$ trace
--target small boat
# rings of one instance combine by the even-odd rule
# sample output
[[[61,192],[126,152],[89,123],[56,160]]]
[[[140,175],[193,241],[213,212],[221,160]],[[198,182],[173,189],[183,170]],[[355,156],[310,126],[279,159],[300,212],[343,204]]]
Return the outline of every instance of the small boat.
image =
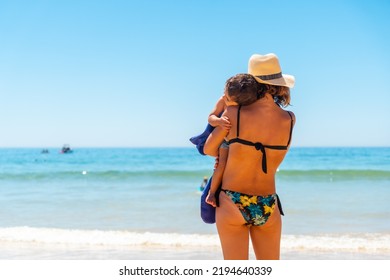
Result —
[[[73,153],[73,151],[68,144],[67,144],[63,145],[63,146],[60,152],[62,154],[66,154]]]

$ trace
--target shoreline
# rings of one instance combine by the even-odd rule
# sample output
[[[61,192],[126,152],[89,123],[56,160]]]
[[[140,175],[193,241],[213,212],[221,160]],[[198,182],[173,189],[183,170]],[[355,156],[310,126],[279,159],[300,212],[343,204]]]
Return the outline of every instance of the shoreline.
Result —
[[[217,234],[204,234],[152,233],[148,232],[140,233],[121,231],[77,230],[17,227],[15,228],[0,228],[0,260],[146,260],[223,260],[222,252]],[[359,234],[348,234],[298,235],[282,235],[281,248],[281,260],[390,260],[390,233]],[[250,259],[255,261],[255,256],[250,246]]]
[[[53,244],[25,244],[13,242],[0,242],[0,260],[108,260],[206,260],[223,260],[221,249],[216,247],[210,248],[176,248],[159,246],[146,248],[141,246],[126,247],[116,246],[103,246],[99,247],[93,246],[84,246]],[[281,250],[281,260],[390,260],[390,252],[379,252],[375,253],[371,252],[358,251],[354,252],[350,251],[340,251],[290,250],[283,248]],[[250,260],[255,260],[254,252],[250,249]]]

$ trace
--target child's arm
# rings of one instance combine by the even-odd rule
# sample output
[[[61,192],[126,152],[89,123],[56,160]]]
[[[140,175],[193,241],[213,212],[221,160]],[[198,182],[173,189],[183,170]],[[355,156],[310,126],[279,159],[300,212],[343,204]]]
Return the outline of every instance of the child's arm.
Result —
[[[229,119],[225,116],[220,117],[221,113],[222,114],[226,107],[226,102],[225,104],[224,96],[222,96],[217,102],[214,108],[209,115],[208,119],[208,123],[214,127],[219,126],[223,127],[224,129],[229,130],[231,126],[230,123]]]
[[[211,205],[215,207],[217,206],[216,201],[215,194],[219,186],[221,185],[224,171],[226,166],[228,155],[228,148],[223,146],[219,148],[219,150],[218,163],[214,171],[211,182],[210,189],[208,196],[206,198],[206,202]]]

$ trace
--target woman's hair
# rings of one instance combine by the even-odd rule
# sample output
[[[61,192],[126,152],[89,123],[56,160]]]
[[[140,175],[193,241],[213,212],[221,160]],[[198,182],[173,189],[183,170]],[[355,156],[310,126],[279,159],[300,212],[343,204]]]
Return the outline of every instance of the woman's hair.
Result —
[[[240,105],[250,105],[258,99],[258,94],[259,85],[253,76],[249,74],[237,74],[226,81],[225,87],[225,91],[232,100]]]
[[[288,87],[271,85],[261,83],[257,82],[253,76],[249,74],[237,74],[226,81],[225,87],[225,91],[233,101],[243,106],[252,104],[257,100],[263,98],[267,92],[272,95],[274,99],[275,103],[282,107],[287,107],[290,103],[290,91]]]
[[[271,94],[273,96],[275,103],[276,103],[281,107],[286,107],[291,104],[290,103],[290,90],[288,87],[282,86],[271,85],[260,83],[258,83],[259,87],[259,91],[258,92],[261,97],[261,95],[263,96],[267,93]]]

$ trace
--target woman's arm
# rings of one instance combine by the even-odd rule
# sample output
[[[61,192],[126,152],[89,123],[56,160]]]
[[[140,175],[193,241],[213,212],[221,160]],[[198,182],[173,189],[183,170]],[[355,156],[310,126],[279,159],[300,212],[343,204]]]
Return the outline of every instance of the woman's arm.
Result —
[[[223,141],[228,132],[225,130],[221,128],[223,127],[217,126],[209,136],[206,141],[204,146],[204,150],[203,150],[206,155],[208,155],[216,157],[218,156],[218,151],[219,147]]]

